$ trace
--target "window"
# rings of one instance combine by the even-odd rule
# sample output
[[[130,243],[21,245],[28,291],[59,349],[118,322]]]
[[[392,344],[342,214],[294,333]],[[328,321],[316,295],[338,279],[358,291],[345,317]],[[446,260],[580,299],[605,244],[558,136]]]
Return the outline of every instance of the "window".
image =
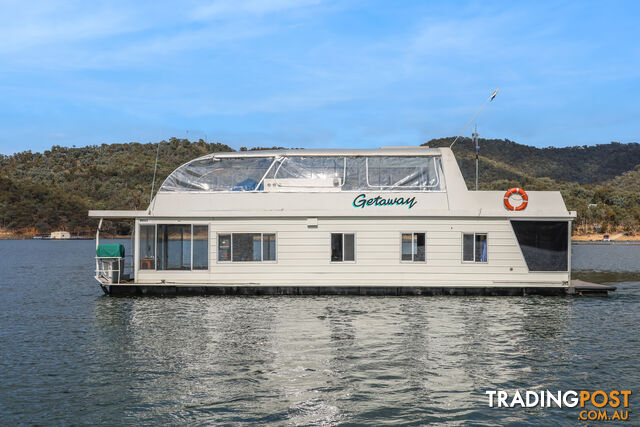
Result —
[[[436,156],[426,157],[421,156],[411,157],[386,156],[382,157],[369,157],[366,161],[366,177],[368,186],[383,189],[407,189],[411,188],[423,191],[439,191],[443,189],[440,182],[441,170],[441,158]]]
[[[401,261],[423,262],[426,261],[426,233],[402,233],[401,240]]]
[[[312,157],[285,157],[276,169],[273,177],[280,187],[297,187],[314,186],[341,187],[344,183],[346,167],[346,157],[323,157],[316,156]]]
[[[355,262],[355,234],[339,233],[331,233],[331,262],[341,262],[345,261],[350,262]]]
[[[140,270],[155,270],[155,256],[156,234],[156,225],[141,225],[139,233],[140,233]]]
[[[170,174],[160,187],[160,192],[173,191],[182,192],[189,191],[206,192],[239,191],[273,191],[275,186],[278,191],[298,191],[310,188],[331,188],[335,191],[358,191],[372,189],[394,191],[444,191],[445,187],[442,172],[442,157],[430,155],[425,150],[425,154],[414,156],[392,156],[386,155],[365,157],[352,154],[319,156],[298,155],[256,157],[239,154],[235,157],[227,153],[210,154],[191,161],[179,167]]]
[[[567,221],[511,221],[512,226],[528,267],[530,271],[568,271],[568,242],[569,238]]]
[[[162,185],[159,191],[252,191],[257,190],[258,185],[266,173],[271,167],[274,161],[273,157],[225,158],[221,159],[207,156],[186,163],[171,173]]]
[[[276,238],[275,234],[263,234],[263,260],[268,261],[276,261]]]
[[[209,249],[208,243],[209,239],[208,232],[208,225],[193,225],[193,255],[192,270],[208,270],[208,259]]]
[[[191,226],[179,224],[171,225],[158,224],[158,232],[157,242],[158,250],[158,270],[189,270],[191,266]]]
[[[208,270],[208,225],[174,224],[157,224],[157,270]],[[143,254],[141,251],[141,264],[143,259]],[[143,236],[141,234],[141,246]]]
[[[233,233],[229,234],[218,234],[218,262],[230,261],[237,262],[249,262],[272,261],[276,261],[276,235],[272,233]]]
[[[468,262],[487,263],[487,233],[463,233],[463,262]]]

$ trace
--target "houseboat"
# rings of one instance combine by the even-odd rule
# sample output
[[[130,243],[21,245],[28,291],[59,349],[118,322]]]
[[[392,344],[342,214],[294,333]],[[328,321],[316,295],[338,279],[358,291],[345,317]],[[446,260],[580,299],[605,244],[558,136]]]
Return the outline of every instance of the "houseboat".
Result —
[[[400,147],[365,150],[291,150],[228,152],[205,155],[180,166],[167,177],[146,210],[124,211],[89,211],[89,216],[100,219],[96,239],[96,279],[107,294],[249,294],[478,295],[565,294],[570,284],[571,253],[570,249],[571,223],[577,213],[568,211],[559,191],[469,191],[450,148]],[[122,246],[100,244],[100,229],[104,220],[133,220],[132,254],[125,254]]]

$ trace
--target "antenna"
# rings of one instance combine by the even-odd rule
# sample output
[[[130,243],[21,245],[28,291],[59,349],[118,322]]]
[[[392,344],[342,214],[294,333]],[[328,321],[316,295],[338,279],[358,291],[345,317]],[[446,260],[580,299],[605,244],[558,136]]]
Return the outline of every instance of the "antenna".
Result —
[[[153,199],[153,194],[154,190],[156,173],[157,169],[158,159],[160,144],[161,143],[158,143],[156,155],[154,170],[152,185],[151,189],[150,200],[149,204],[151,205],[151,203]]]
[[[499,86],[486,101],[485,101],[472,118],[465,126],[456,137],[452,143],[449,148],[453,148],[452,147],[466,129],[473,121],[479,113],[483,110],[485,106],[495,98],[499,90]]]
[[[475,126],[475,130],[472,134],[473,141],[474,143],[476,156],[475,157],[475,191],[478,191],[478,183],[479,169],[478,165],[479,165],[478,161],[479,151],[480,148],[479,145],[477,129],[477,123]]]

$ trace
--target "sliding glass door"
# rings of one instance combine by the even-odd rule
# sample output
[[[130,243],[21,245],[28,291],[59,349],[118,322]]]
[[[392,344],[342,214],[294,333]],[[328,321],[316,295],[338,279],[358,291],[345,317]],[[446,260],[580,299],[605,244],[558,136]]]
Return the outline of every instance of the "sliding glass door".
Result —
[[[191,225],[173,224],[158,224],[157,229],[158,230],[157,239],[158,263],[157,270],[191,270]]]

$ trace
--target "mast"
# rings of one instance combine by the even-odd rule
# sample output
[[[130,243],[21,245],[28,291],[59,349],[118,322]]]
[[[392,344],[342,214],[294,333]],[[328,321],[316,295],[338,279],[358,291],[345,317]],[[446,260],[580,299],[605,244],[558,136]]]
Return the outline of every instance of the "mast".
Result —
[[[479,146],[477,129],[477,125],[476,123],[474,132],[472,134],[473,141],[475,148],[475,191],[478,191],[478,187],[479,167],[479,151],[480,147]]]

